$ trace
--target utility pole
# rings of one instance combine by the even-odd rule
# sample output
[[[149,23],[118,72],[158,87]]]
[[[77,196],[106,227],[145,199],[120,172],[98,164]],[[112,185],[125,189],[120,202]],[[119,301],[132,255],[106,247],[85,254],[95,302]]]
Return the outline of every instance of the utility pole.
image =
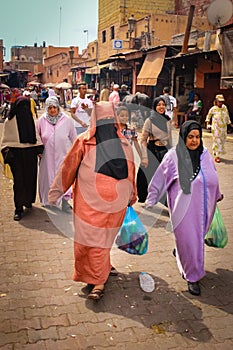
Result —
[[[183,45],[182,47],[181,54],[183,54],[187,53],[188,47],[188,43],[191,29],[193,17],[194,15],[195,5],[191,5],[190,8],[189,14],[188,16],[188,20],[184,37]]]

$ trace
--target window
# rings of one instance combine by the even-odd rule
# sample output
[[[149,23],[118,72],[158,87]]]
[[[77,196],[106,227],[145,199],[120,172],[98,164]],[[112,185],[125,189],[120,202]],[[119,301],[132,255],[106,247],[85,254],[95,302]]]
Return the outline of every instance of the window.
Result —
[[[115,38],[115,33],[114,26],[111,26],[110,29],[110,38],[111,40]]]
[[[102,43],[106,42],[106,30],[105,30],[103,31],[102,32]]]

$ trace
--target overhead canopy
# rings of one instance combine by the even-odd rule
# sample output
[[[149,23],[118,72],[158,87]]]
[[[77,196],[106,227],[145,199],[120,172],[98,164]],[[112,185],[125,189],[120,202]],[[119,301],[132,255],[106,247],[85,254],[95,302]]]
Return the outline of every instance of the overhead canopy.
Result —
[[[156,85],[157,81],[157,79],[160,73],[163,66],[164,61],[166,52],[166,48],[163,48],[156,51],[147,53],[147,55],[140,71],[137,78],[137,85],[143,85],[152,86]]]
[[[86,69],[85,73],[88,74],[100,74],[100,70],[103,68],[109,67],[110,65],[110,63],[106,63],[108,64],[96,65],[94,66]]]

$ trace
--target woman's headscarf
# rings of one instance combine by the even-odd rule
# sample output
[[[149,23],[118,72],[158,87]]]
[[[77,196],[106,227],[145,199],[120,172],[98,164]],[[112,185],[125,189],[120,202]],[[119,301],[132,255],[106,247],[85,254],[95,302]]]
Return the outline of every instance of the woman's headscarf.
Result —
[[[184,193],[187,194],[191,193],[190,190],[191,186],[191,182],[195,179],[198,174],[200,170],[200,157],[203,151],[202,133],[202,129],[200,124],[195,121],[191,120],[183,123],[180,129],[178,145],[177,143],[176,150],[178,160],[178,168],[180,185]],[[200,134],[200,143],[199,147],[195,150],[191,150],[186,147],[186,140],[188,135],[191,130],[199,130]]]
[[[150,117],[149,118],[154,125],[155,125],[161,130],[165,132],[168,132],[167,125],[167,123],[170,119],[165,113],[163,114],[158,113],[156,110],[156,108],[160,101],[163,101],[165,104],[165,100],[161,97],[158,97],[154,99],[153,104],[153,109]]]
[[[52,97],[48,97],[45,102],[46,114],[46,116],[45,116],[48,122],[54,125],[55,125],[61,116],[62,114],[60,108],[59,102],[56,96],[50,96]],[[58,108],[58,112],[57,116],[54,117],[49,115],[49,107],[52,106],[53,106]]]
[[[27,97],[21,96],[16,99],[16,100],[11,106],[8,118],[10,120],[16,116],[17,125],[20,143],[27,143],[36,144],[37,140],[36,139],[36,134],[35,125],[31,110],[30,101]]]
[[[125,154],[122,147],[121,140],[126,141],[120,132],[119,121],[113,103],[105,101],[102,101],[95,104],[92,112],[91,119],[90,127],[83,139],[89,140],[93,135],[96,139],[96,158],[95,171],[114,178],[119,180],[124,179],[128,177],[128,168]]]

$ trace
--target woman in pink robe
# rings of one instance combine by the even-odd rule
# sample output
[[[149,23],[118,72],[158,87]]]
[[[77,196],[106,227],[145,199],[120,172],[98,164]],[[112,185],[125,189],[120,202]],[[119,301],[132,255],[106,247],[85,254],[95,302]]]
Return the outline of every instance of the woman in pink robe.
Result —
[[[59,100],[55,97],[50,97],[46,99],[46,112],[37,120],[36,127],[44,145],[44,152],[40,162],[39,171],[39,198],[43,206],[49,205],[48,198],[48,193],[57,172],[63,160],[77,136],[72,119],[60,111]],[[72,197],[72,190],[70,187],[62,198],[62,208],[64,211],[68,211],[70,207],[68,202]],[[60,207],[61,199],[61,197],[55,204]]]
[[[200,124],[195,121],[188,121],[182,124],[180,131],[180,137],[177,146],[169,151],[165,156],[150,183],[148,189],[148,196],[146,202],[147,209],[157,203],[163,194],[167,191],[167,199],[171,215],[171,219],[175,236],[176,246],[175,254],[176,256],[178,267],[183,277],[187,280],[189,292],[195,295],[200,295],[199,280],[205,275],[204,264],[204,238],[210,226],[214,213],[217,201],[223,199],[219,190],[219,186],[217,174],[213,161],[207,149],[202,146],[202,130]]]
[[[91,117],[90,128],[78,137],[73,146],[65,158],[52,186],[49,193],[49,200],[52,205],[73,184],[74,218],[75,235],[74,240],[74,250],[75,262],[73,280],[95,285],[88,297],[92,299],[99,299],[103,294],[104,287],[112,267],[110,260],[110,250],[123,221],[128,204],[132,205],[136,201],[135,170],[131,145],[121,133],[120,126],[113,103],[102,101],[95,104]]]

